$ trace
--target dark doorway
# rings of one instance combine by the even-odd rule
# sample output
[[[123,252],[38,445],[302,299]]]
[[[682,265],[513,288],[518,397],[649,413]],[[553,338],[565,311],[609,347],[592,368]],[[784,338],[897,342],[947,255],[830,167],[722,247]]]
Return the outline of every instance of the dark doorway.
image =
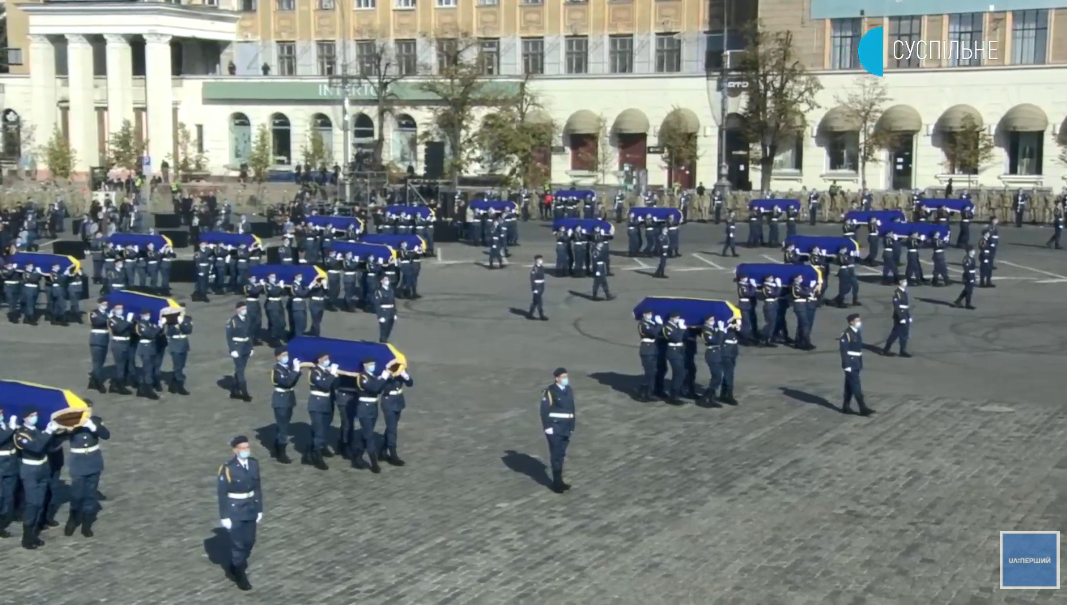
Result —
[[[726,130],[725,142],[727,165],[727,177],[733,189],[737,190],[750,191],[752,188],[749,169],[749,161],[750,153],[749,144],[745,136],[739,130]]]
[[[896,190],[911,190],[913,186],[913,157],[914,135],[910,134],[901,134],[898,139],[896,145],[890,152],[890,164],[892,168],[891,189]]]
[[[696,162],[692,161],[687,165],[673,165],[669,171],[669,181],[667,185],[672,186],[677,183],[683,189],[691,189],[694,187]]]
[[[617,137],[619,152],[619,169],[621,170],[627,164],[631,165],[634,170],[644,170],[646,167],[646,134],[618,134]]]

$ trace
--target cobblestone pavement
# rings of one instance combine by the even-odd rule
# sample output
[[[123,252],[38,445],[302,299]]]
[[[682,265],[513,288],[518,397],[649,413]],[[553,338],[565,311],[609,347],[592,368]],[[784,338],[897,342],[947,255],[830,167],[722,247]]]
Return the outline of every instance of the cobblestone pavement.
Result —
[[[740,260],[699,253],[716,250],[719,229],[687,226],[684,258],[672,263],[670,280],[654,280],[630,259],[615,257],[614,302],[590,302],[588,280],[549,279],[545,324],[521,317],[528,303],[526,270],[519,265],[492,272],[467,262],[481,257],[475,248],[450,244],[423,272],[423,299],[402,304],[394,342],[409,357],[414,380],[400,432],[400,450],[409,465],[373,475],[332,458],[329,471],[271,462],[257,440],[270,435],[269,350],[260,347],[249,365],[253,403],[233,402],[218,383],[231,369],[221,331],[234,303],[224,296],[190,306],[194,322],[188,398],[168,394],[160,401],[90,394],[114,437],[105,445],[107,469],[100,487],[107,497],[94,540],[47,531],[45,548],[25,553],[14,539],[0,542],[1,603],[194,605],[239,602],[263,604],[733,604],[961,604],[1065,602],[1060,592],[999,591],[998,539],[1000,530],[1062,530],[1067,514],[1061,486],[1067,471],[1067,414],[1062,403],[1067,255],[1036,248],[1048,230],[1004,230],[999,289],[977,291],[975,312],[947,308],[959,288],[914,288],[913,360],[866,355],[863,387],[878,415],[868,420],[838,414],[842,382],[835,342],[846,311],[820,310],[813,335],[818,351],[744,350],[737,370],[739,407],[714,410],[636,403],[627,394],[639,371],[630,309],[642,296],[655,292],[733,298],[729,271],[737,261],[757,260],[764,252],[744,250]],[[263,465],[266,511],[250,570],[255,592],[240,596],[219,570],[227,545],[216,527],[215,471],[229,454],[227,442],[236,433],[248,434]],[[86,329],[1,325],[3,375],[83,391],[88,362]],[[567,466],[572,492],[559,497],[545,488],[547,453],[537,414],[537,396],[560,364],[570,369],[580,415]],[[878,345],[890,330],[890,288],[863,283],[866,341]],[[376,336],[373,315],[330,314],[325,323],[332,335],[348,338]],[[535,251],[551,252],[545,232],[531,223],[514,259],[523,266]],[[306,378],[300,385],[298,447],[307,443]]]

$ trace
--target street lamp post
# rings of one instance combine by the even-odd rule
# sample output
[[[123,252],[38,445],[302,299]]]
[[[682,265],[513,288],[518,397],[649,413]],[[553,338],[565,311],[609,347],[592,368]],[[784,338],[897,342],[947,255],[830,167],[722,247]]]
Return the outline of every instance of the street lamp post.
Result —
[[[344,203],[351,203],[350,178],[351,131],[350,122],[350,92],[353,81],[358,81],[358,77],[350,76],[347,48],[348,44],[347,36],[342,36],[342,55],[339,73],[330,76],[329,80],[331,89],[340,91],[342,110],[342,128],[343,132],[342,167],[339,186]],[[340,3],[341,7],[341,31],[348,31],[345,20],[346,12]]]
[[[723,47],[722,62],[719,84],[720,106],[718,141],[720,161],[718,167],[718,180],[715,187],[724,197],[730,192],[730,183],[728,179],[728,169],[726,143],[726,128],[728,113],[728,98],[727,73],[729,61],[728,38],[729,29],[728,24],[729,10],[729,0],[723,0],[723,20],[722,43]]]

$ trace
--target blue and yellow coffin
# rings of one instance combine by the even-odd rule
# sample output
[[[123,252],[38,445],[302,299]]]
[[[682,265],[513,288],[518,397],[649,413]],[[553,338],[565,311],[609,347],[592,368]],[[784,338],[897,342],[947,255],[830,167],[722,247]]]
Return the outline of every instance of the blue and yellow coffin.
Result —
[[[733,319],[740,319],[740,309],[728,301],[681,297],[646,297],[633,310],[634,318],[639,320],[646,311],[650,311],[655,315],[660,316],[665,323],[672,312],[678,312],[681,318],[691,327],[700,327],[710,316],[717,322],[728,322]]]
[[[614,226],[610,222],[598,219],[562,218],[554,219],[552,228],[554,232],[563,229],[582,230],[587,233],[593,233],[598,230],[607,237],[613,237],[614,233]]]
[[[651,207],[631,208],[629,215],[631,221],[644,221],[646,217],[651,217],[654,221],[661,222],[669,221],[672,216],[678,224],[682,222],[682,214],[680,209],[672,208]]]
[[[145,310],[150,310],[152,314],[152,320],[157,321],[163,316],[175,314],[182,312],[182,306],[172,299],[129,291],[114,291],[105,296],[111,308],[121,304],[127,313],[133,313],[137,318]]]
[[[472,210],[486,212],[502,213],[507,211],[518,212],[518,203],[506,200],[491,200],[475,199],[470,202],[469,206]]]
[[[73,268],[72,273],[81,273],[80,261],[70,256],[46,253],[32,252],[18,252],[5,259],[9,263],[15,263],[17,270],[23,270],[27,264],[31,264],[42,273],[49,273],[53,265],[58,264],[61,272],[67,272]]]
[[[249,248],[261,248],[261,240],[256,236],[249,234],[245,234],[211,231],[200,234],[199,239],[200,243],[206,243],[216,245],[231,246],[235,248],[239,247],[243,245]]]
[[[258,281],[267,282],[271,274],[275,275],[278,281],[283,281],[287,284],[294,283],[296,275],[301,275],[303,284],[308,285],[317,279],[326,279],[327,275],[325,271],[318,267],[311,265],[290,265],[268,264],[251,267],[249,275]]]
[[[735,281],[739,282],[747,280],[758,285],[768,277],[777,278],[783,285],[789,285],[798,274],[809,288],[821,287],[823,280],[821,269],[808,265],[761,263],[744,263],[737,266],[734,273]]]
[[[757,210],[762,213],[771,213],[775,207],[779,208],[782,213],[786,212],[790,207],[799,213],[801,209],[801,204],[799,199],[755,199],[750,201],[748,207],[750,211]]]
[[[855,240],[841,236],[816,236],[794,235],[786,237],[784,247],[794,246],[800,255],[810,255],[813,249],[817,247],[830,255],[836,255],[844,247],[854,256],[859,254],[859,245]]]
[[[944,241],[950,240],[950,228],[946,225],[939,225],[931,223],[894,223],[883,227],[883,234],[896,236],[899,240],[908,238],[913,234],[917,234],[924,243],[932,242],[934,236],[939,234]]]
[[[38,427],[43,429],[49,420],[54,421],[64,427],[73,428],[80,426],[90,417],[90,406],[72,391],[25,382],[8,380],[0,380],[0,407],[6,419],[13,415],[23,418],[25,413],[31,409],[37,409],[39,416]]]
[[[147,249],[147,244],[153,244],[156,250],[161,250],[165,247],[173,247],[172,241],[167,237],[160,235],[129,233],[115,233],[108,237],[106,241],[120,247],[135,246],[142,250]]]
[[[355,217],[327,216],[307,216],[304,222],[309,225],[323,229],[328,229],[334,232],[347,233],[350,227],[353,227],[357,233],[362,233],[364,229],[363,221]]]
[[[414,235],[372,234],[368,234],[360,236],[359,241],[363,243],[388,246],[394,250],[401,250],[401,242],[407,242],[409,251],[425,252],[427,247],[426,242],[422,237]]]
[[[398,217],[405,213],[412,217],[419,217],[431,220],[435,220],[435,213],[431,208],[424,206],[398,205],[385,206],[384,214],[388,216],[394,216]]]
[[[324,354],[328,355],[332,364],[338,364],[339,374],[351,376],[359,374],[363,369],[364,360],[373,359],[377,367],[376,371],[387,369],[398,372],[408,367],[406,357],[392,345],[367,341],[356,341],[308,336],[300,336],[289,341],[287,347],[290,359],[300,359],[304,368],[313,366],[317,357]]]
[[[371,258],[376,258],[383,264],[394,261],[396,257],[396,251],[389,246],[362,242],[332,241],[328,246],[328,252],[340,252],[342,255],[348,252],[352,252],[353,256],[361,261],[365,261]]]
[[[920,206],[924,208],[934,209],[944,207],[949,211],[958,213],[967,210],[973,210],[974,206],[973,202],[968,199],[919,199]]]
[[[868,225],[872,219],[879,225],[888,224],[896,222],[904,222],[906,219],[905,213],[900,210],[880,210],[874,211],[852,210],[845,213],[845,220],[850,220],[863,225]]]
[[[568,189],[566,190],[557,190],[554,195],[556,199],[565,198],[574,198],[583,200],[595,198],[595,192],[591,190]]]

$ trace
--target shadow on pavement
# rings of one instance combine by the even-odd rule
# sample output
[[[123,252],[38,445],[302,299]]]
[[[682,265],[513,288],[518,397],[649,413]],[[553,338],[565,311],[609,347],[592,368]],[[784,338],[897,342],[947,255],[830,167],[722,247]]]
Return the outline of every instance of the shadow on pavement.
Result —
[[[525,453],[521,453],[511,450],[507,450],[501,460],[511,471],[525,475],[533,480],[540,485],[548,487],[551,483],[545,463],[538,459]]]

